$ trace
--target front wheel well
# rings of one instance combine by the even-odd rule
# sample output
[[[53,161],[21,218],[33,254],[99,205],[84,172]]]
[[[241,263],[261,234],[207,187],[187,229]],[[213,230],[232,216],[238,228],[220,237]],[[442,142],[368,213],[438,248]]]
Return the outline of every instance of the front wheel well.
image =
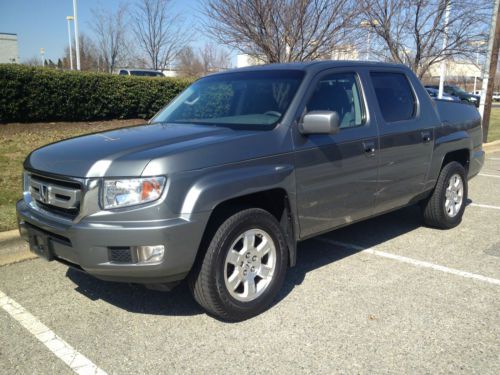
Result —
[[[213,236],[222,223],[228,218],[242,209],[251,208],[260,208],[265,210],[272,214],[280,224],[286,234],[287,242],[289,249],[289,261],[291,266],[295,265],[296,255],[296,244],[289,201],[287,191],[281,188],[277,188],[249,194],[229,199],[220,203],[213,209],[205,229],[197,256],[197,261],[203,258],[205,252]]]

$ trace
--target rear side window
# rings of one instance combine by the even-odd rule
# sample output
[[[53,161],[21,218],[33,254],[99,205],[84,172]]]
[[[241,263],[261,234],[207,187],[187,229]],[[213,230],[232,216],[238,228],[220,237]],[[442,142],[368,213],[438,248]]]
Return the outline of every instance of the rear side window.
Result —
[[[124,70],[120,70],[119,75],[128,75],[128,72]]]
[[[379,72],[371,72],[371,77],[381,112],[386,122],[392,122],[408,120],[415,116],[416,103],[414,95],[409,83],[405,75],[401,73]]]

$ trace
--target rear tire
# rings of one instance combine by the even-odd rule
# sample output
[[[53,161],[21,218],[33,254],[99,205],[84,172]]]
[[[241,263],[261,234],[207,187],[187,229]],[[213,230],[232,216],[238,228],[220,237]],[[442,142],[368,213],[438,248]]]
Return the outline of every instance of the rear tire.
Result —
[[[283,231],[275,217],[265,210],[256,208],[250,208],[241,211],[231,216],[221,224],[215,233],[205,254],[191,274],[189,280],[190,288],[195,299],[207,312],[223,320],[230,321],[241,321],[257,315],[267,309],[272,303],[283,284],[288,263],[288,251]]]
[[[460,224],[465,208],[467,198],[468,188],[467,184],[466,171],[460,163],[454,161],[445,165],[442,169],[432,195],[422,203],[424,221],[426,225],[443,229],[450,229]]]

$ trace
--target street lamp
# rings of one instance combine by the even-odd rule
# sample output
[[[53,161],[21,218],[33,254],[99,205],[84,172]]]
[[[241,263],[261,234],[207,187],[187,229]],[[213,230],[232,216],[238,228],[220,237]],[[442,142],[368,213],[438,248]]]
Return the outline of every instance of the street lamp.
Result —
[[[366,28],[368,31],[368,39],[366,55],[366,60],[370,60],[371,50],[371,28],[374,27],[378,26],[379,24],[378,20],[374,19],[370,21],[369,20],[365,20],[361,21],[360,25],[362,28]]]
[[[44,54],[45,56],[45,50],[44,48],[40,48],[41,59],[42,61],[42,66],[45,66],[45,59]]]
[[[444,28],[443,47],[443,53],[448,47],[448,30],[450,13],[451,9],[451,5],[449,0],[445,1],[446,5],[445,12]],[[440,71],[440,79],[439,84],[438,99],[443,99],[444,83],[446,72],[446,63],[444,57],[441,62]]]
[[[80,70],[80,57],[79,40],[78,31],[77,10],[77,0],[73,0],[73,7],[74,15],[73,13],[74,20],[75,38],[76,58],[76,64],[77,70]]]
[[[68,30],[69,46],[69,51],[70,65],[70,69],[73,70],[73,65],[72,46],[72,42],[71,31],[70,22],[75,19],[74,18],[73,16],[68,16],[66,17]]]
[[[472,46],[476,47],[476,66],[479,70],[479,53],[480,47],[488,43],[484,40],[478,40],[468,43]],[[474,74],[474,91],[473,89],[474,94],[476,94],[477,82],[477,77],[478,79],[476,72]]]

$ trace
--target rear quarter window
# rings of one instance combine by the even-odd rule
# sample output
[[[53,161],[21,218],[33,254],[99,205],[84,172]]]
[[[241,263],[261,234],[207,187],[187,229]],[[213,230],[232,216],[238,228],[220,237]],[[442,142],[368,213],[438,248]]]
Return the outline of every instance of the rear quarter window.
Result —
[[[370,74],[377,99],[383,117],[386,122],[394,122],[412,119],[415,115],[416,109],[416,100],[413,91],[407,78],[404,73],[380,72],[371,72]]]

